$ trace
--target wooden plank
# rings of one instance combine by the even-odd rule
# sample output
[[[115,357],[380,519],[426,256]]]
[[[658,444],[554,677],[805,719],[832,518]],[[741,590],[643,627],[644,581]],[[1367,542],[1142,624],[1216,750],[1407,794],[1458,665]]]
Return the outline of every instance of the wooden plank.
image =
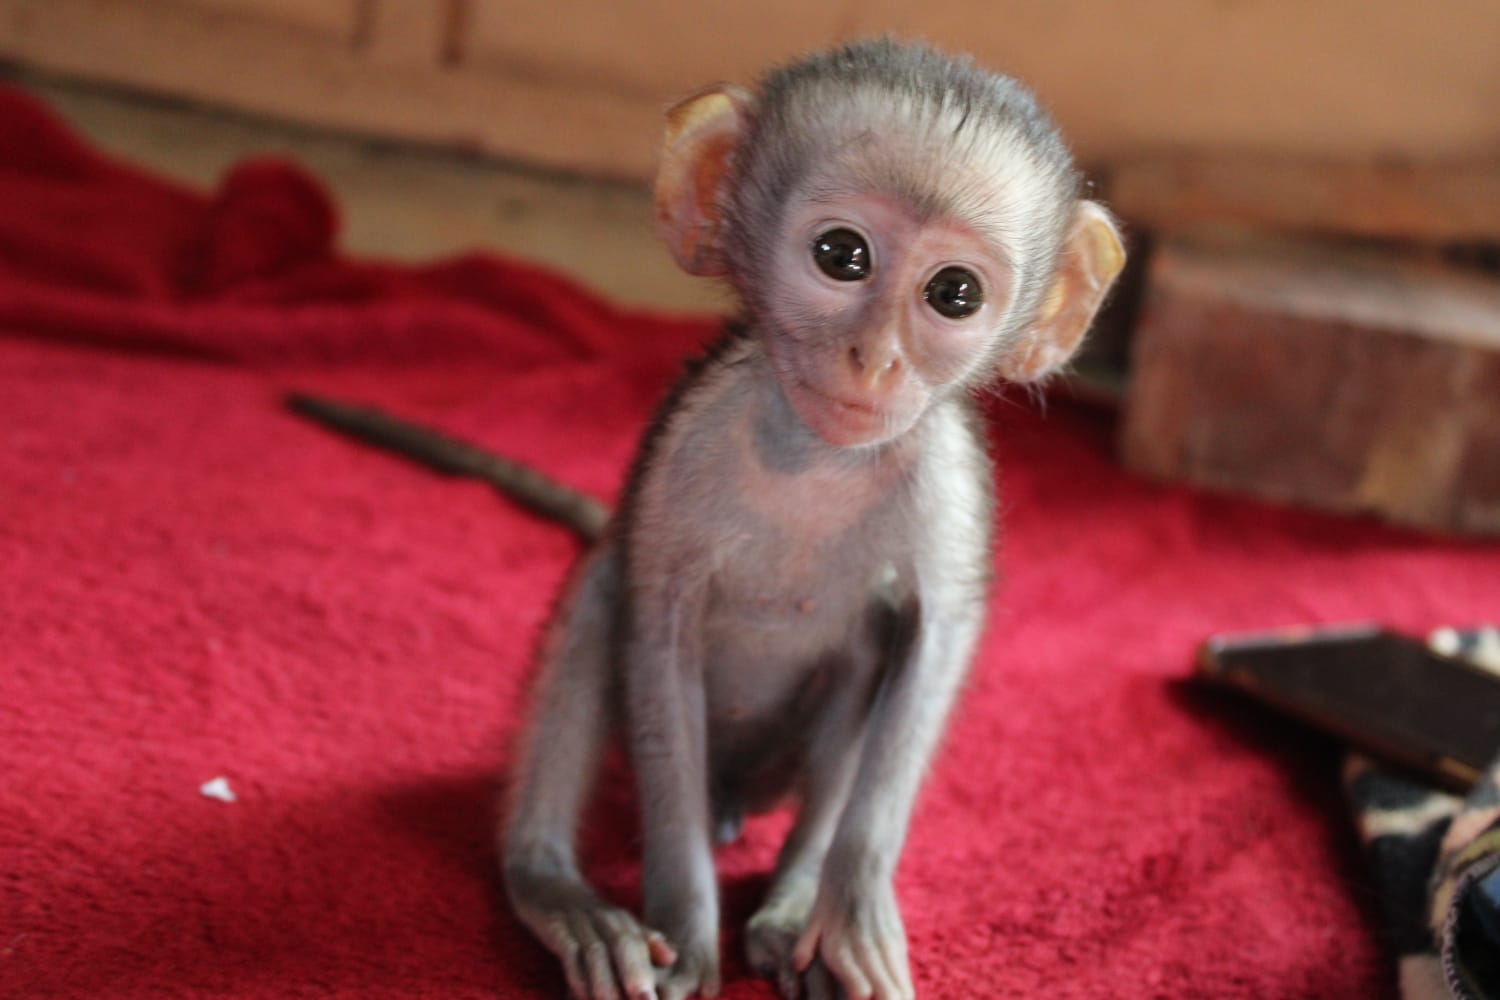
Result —
[[[480,0],[470,6],[462,63],[504,78],[521,77],[638,94],[662,106],[709,83],[724,80],[748,82],[771,65],[799,53],[832,45],[846,35],[858,0],[759,0],[755,3],[685,5],[679,0],[633,0],[629,4],[592,0]]]
[[[1500,535],[1500,282],[1485,276],[1384,254],[1306,241],[1171,239],[1158,249],[1150,267],[1146,301],[1137,334],[1121,444],[1125,464],[1147,475],[1341,511],[1365,512],[1428,529]]]
[[[1159,229],[1181,229],[1205,223],[1245,224],[1272,228],[1437,242],[1500,239],[1500,155],[1492,158],[1459,162],[1394,163],[1388,162],[1342,162],[1299,158],[1210,154],[1130,159],[1110,166],[1105,193],[1112,207],[1133,222]]]
[[[435,0],[369,0],[369,20],[363,35],[361,52],[365,59],[377,65],[438,71],[448,54],[451,44],[449,33],[454,20],[455,1],[439,2]]]
[[[652,174],[661,125],[661,106],[655,100],[619,93],[566,88],[555,81],[500,80],[483,75],[377,62],[348,46],[279,25],[190,7],[167,19],[152,7],[108,0],[5,0],[0,6],[0,56],[60,71],[325,126],[484,151],[500,156],[608,177],[643,179]]]
[[[178,17],[185,11],[196,11],[290,27],[346,42],[352,39],[359,19],[361,0],[234,0],[126,0],[147,9],[157,8],[161,17]]]

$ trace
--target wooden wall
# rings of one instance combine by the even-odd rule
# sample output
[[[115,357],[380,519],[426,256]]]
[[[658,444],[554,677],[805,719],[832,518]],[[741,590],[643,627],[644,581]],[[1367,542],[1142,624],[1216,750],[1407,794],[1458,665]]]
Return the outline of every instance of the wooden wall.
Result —
[[[0,0],[0,58],[320,124],[466,146],[552,166],[636,178],[649,175],[662,105],[708,81],[749,78],[766,64],[838,40],[889,30],[965,50],[1030,82],[1054,111],[1086,160],[1098,163],[1167,152],[1231,150],[1285,156],[1373,162],[1500,161],[1500,3],[1490,0],[1311,2],[1304,0],[1008,0],[819,0],[762,0],[733,3],[654,0]]]
[[[754,3],[689,0],[0,0],[0,59],[318,125],[476,150],[523,162],[591,175],[643,180],[651,175],[662,109],[675,98],[713,80],[748,80],[770,63],[844,39],[888,32],[962,49],[1029,82],[1051,108],[1113,205],[1137,222],[1169,229],[1208,220],[1431,241],[1500,239],[1500,3],[1495,0],[1135,0],[1129,4],[1100,0],[758,0]]]

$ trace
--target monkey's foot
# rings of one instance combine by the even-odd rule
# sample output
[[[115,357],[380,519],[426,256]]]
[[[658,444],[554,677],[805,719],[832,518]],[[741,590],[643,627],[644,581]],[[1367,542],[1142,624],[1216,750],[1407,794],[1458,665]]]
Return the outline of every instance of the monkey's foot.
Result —
[[[656,968],[682,961],[676,950],[660,932],[648,929],[631,914],[598,898],[589,888],[574,879],[548,876],[532,877],[510,873],[509,890],[517,915],[562,962],[571,994],[577,1000],[659,1000]]]
[[[804,976],[798,969],[794,961],[795,946],[806,926],[813,901],[812,891],[773,892],[771,898],[751,917],[746,930],[747,960],[758,974],[774,983],[785,1000],[798,1000],[805,995],[810,1000],[838,1000],[840,994],[819,962]]]
[[[885,882],[873,885],[822,887],[792,955],[796,968],[806,971],[810,999],[821,1000],[813,991],[819,969],[827,972],[842,990],[832,996],[844,995],[861,1000],[916,1000],[908,964],[905,933],[890,883]]]

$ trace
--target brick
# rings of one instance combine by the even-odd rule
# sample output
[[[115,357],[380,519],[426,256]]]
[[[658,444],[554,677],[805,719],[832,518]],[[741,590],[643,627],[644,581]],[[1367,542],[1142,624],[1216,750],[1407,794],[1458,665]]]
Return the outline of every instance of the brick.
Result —
[[[1444,531],[1500,535],[1500,282],[1489,276],[1375,250],[1292,240],[1224,236],[1171,238],[1158,248],[1148,271],[1146,296],[1136,334],[1122,430],[1121,453],[1126,465],[1147,475],[1338,511],[1369,512],[1403,524]]]

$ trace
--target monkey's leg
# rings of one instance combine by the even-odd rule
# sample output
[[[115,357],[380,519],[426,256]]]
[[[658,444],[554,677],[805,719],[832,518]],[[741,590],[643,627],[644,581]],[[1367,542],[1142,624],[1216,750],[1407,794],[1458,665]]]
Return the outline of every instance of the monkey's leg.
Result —
[[[982,616],[982,591],[960,583],[933,586],[928,592],[912,649],[887,677],[873,707],[860,748],[854,781],[823,865],[815,903],[794,953],[798,967],[809,968],[819,958],[849,995],[887,1000],[911,1000],[915,995],[908,964],[905,931],[895,897],[893,879],[915,798],[972,653]]]
[[[662,573],[641,572],[640,576],[654,582],[632,588],[632,619],[624,667],[631,749],[640,795],[644,841],[643,874],[644,917],[650,925],[661,929],[678,953],[677,962],[657,977],[661,1000],[681,1000],[692,995],[716,996],[719,988],[718,901],[711,842],[705,706],[702,665],[701,618],[703,588]]]
[[[579,1000],[618,1000],[622,992],[633,1000],[655,997],[653,964],[668,964],[676,957],[664,938],[628,913],[601,900],[584,880],[577,866],[574,839],[578,820],[592,785],[612,719],[608,706],[609,668],[608,643],[618,582],[618,560],[607,546],[596,550],[582,566],[558,608],[542,648],[543,666],[531,723],[515,773],[511,815],[503,836],[503,867],[508,896],[517,915],[562,962],[572,995]]]
[[[795,1000],[802,995],[802,978],[793,961],[794,946],[803,932],[817,894],[822,865],[848,797],[858,763],[863,720],[860,710],[864,692],[846,689],[819,721],[819,729],[810,745],[807,761],[809,767],[798,818],[780,853],[767,899],[747,924],[747,958],[756,972],[775,983],[786,1000]],[[820,963],[808,972],[808,997],[813,1000],[832,995],[828,978]]]

